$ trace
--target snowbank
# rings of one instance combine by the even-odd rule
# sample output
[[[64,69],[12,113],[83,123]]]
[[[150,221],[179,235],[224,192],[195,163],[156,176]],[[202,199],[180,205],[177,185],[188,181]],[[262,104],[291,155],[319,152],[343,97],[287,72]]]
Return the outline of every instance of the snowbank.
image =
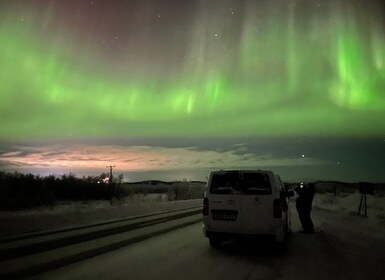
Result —
[[[361,194],[356,192],[352,194],[341,193],[336,196],[332,193],[316,194],[313,205],[315,211],[320,210],[331,211],[338,220],[347,225],[351,225],[353,227],[359,226],[360,231],[364,232],[367,234],[381,236],[385,236],[385,196],[381,195],[366,195],[367,211],[367,217],[364,216],[365,212],[364,203],[363,199],[360,214],[358,212],[361,199]]]

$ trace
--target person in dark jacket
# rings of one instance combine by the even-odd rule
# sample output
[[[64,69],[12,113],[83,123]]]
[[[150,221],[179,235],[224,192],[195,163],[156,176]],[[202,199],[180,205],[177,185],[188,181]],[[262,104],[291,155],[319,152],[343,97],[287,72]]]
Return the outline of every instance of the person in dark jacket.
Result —
[[[299,186],[295,188],[296,193],[297,191],[298,197],[296,200],[296,208],[298,212],[300,221],[302,225],[303,229],[301,232],[306,233],[314,233],[314,225],[311,219],[311,215],[312,203],[315,193],[315,188],[314,184],[310,183],[308,184],[302,184]]]

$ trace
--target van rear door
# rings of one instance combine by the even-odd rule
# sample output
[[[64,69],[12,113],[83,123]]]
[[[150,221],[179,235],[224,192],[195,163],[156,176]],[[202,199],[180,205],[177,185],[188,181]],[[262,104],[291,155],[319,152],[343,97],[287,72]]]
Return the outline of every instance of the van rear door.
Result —
[[[267,234],[271,233],[273,216],[273,205],[272,186],[270,178],[268,173],[253,171],[240,171],[240,189],[242,193],[240,200],[242,216],[242,229],[244,234]]]
[[[208,192],[210,192],[209,199],[209,224],[212,229],[218,232],[241,232],[242,226],[240,208],[241,201],[240,203],[239,175],[238,171],[220,171],[211,173]]]

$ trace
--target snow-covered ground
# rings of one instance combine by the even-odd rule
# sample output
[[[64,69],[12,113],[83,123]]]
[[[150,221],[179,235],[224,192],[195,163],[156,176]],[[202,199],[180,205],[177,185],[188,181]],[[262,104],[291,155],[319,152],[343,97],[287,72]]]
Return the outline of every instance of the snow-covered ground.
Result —
[[[341,193],[336,196],[330,193],[321,194],[317,194],[314,199],[313,205],[315,208],[324,209],[339,213],[342,215],[350,214],[351,215],[358,215],[358,213],[362,195],[357,192],[352,194],[346,193]],[[367,215],[370,220],[377,221],[381,221],[385,224],[385,195],[366,195]],[[363,198],[360,213],[361,216],[364,216],[365,212],[365,203]]]
[[[174,201],[167,201],[167,194],[149,194],[145,195],[138,195],[132,196],[124,200],[112,200],[112,206],[110,201],[86,201],[82,202],[66,201],[60,202],[52,207],[40,207],[32,210],[10,211],[0,211],[0,237],[13,234],[30,232],[65,228],[82,225],[90,224],[132,216],[162,211],[198,206],[202,205],[202,199],[197,199]]]
[[[385,257],[385,233],[384,215],[385,197],[377,196],[367,196],[368,218],[357,214],[360,198],[360,194],[340,194],[336,197],[332,194],[324,194],[316,193],[312,215],[316,230],[315,234],[301,234],[298,216],[295,209],[295,203],[291,203],[293,232],[289,239],[287,250],[278,252],[267,242],[257,240],[253,241],[232,240],[225,242],[220,250],[211,248],[207,239],[203,237],[201,224],[191,225],[99,256],[40,275],[34,279],[126,279],[130,278],[139,280],[158,279],[211,279],[232,280],[236,279],[309,280],[341,279],[358,280],[373,280],[384,279],[385,272],[383,264]]]
[[[136,195],[121,201],[114,200],[111,206],[110,201],[62,202],[53,207],[41,207],[36,209],[21,211],[6,211],[0,212],[0,236],[24,232],[62,228],[87,224],[96,223],[101,221],[117,219],[125,217],[160,211],[182,208],[201,205],[202,200],[200,199],[167,202],[167,195],[155,194],[148,194],[146,195]],[[360,202],[361,194],[357,193],[349,194],[345,193],[341,193],[336,196],[331,193],[316,193],[312,206],[316,209],[331,211],[335,212],[339,218],[354,219],[362,219],[366,230],[373,233],[385,233],[385,196],[374,195],[367,195],[367,219],[363,219],[364,207],[362,204],[361,216],[357,215]],[[292,221],[298,220],[294,207],[292,215]],[[296,198],[292,198],[293,205]]]
[[[317,194],[314,199],[313,206],[318,208],[331,210],[334,211],[351,211],[358,212],[359,207],[361,198],[361,194],[357,192],[352,194],[346,193],[342,193],[335,195],[331,193]],[[368,212],[376,215],[379,214],[385,210],[385,195],[382,196],[378,195],[366,195],[366,199]]]
[[[214,250],[210,247],[207,239],[203,237],[200,223],[158,236],[139,243],[70,265],[44,275],[40,275],[33,279],[120,279],[124,278],[153,279],[155,274],[157,279],[253,279],[278,279],[299,280],[306,279],[321,280],[328,279],[373,280],[382,279],[385,272],[383,265],[385,254],[385,195],[367,196],[367,219],[363,214],[357,215],[361,195],[357,193],[349,194],[340,192],[337,196],[329,193],[317,193],[314,200],[312,215],[316,230],[315,234],[309,235],[298,233],[301,229],[295,207],[295,197],[291,199],[293,233],[289,239],[287,251],[281,253],[271,251],[268,244],[258,242],[254,244],[230,241],[224,244],[222,250]],[[97,222],[150,212],[201,205],[202,199],[171,202],[161,202],[154,196],[152,200],[138,197],[136,201],[114,202],[112,206],[108,202],[64,203],[52,208],[42,208],[29,211],[5,212],[0,213],[0,231],[6,230],[15,232],[57,228]]]
[[[369,235],[383,240],[385,236],[385,198],[384,194],[370,195],[366,195],[367,213],[367,217],[365,217],[365,205],[363,199],[360,213],[358,215],[361,198],[362,195],[357,192],[352,194],[341,193],[336,196],[330,193],[320,194],[316,194],[313,205],[315,209],[324,210],[332,212],[334,221],[342,224],[351,229],[351,232],[358,232],[363,236],[367,236]],[[319,217],[319,223],[322,223],[321,227],[326,224],[329,224],[331,221]]]

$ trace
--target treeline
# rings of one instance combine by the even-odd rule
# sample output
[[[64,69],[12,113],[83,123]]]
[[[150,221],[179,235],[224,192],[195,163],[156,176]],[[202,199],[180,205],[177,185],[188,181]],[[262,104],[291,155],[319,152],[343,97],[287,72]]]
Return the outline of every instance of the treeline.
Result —
[[[162,182],[155,185],[151,183],[147,183],[129,183],[121,184],[115,187],[114,192],[114,196],[118,198],[130,197],[135,195],[142,194],[145,196],[148,194],[167,194],[168,201],[181,200],[194,199],[203,198],[204,194],[205,187],[205,183],[198,183],[196,184],[188,182]]]
[[[175,182],[157,185],[133,184],[123,183],[123,175],[119,175],[114,177],[112,185],[108,184],[108,174],[103,173],[99,176],[77,177],[73,174],[68,174],[57,176],[51,175],[46,177],[30,174],[24,174],[17,172],[12,173],[0,171],[0,210],[16,210],[32,208],[42,206],[53,206],[57,201],[68,200],[76,201],[99,200],[126,199],[124,198],[140,194],[145,195],[150,193],[167,194],[168,201],[198,198],[202,198],[204,191],[204,185],[191,185],[186,182]]]
[[[59,176],[52,175],[44,177],[38,175],[28,174],[23,174],[18,172],[12,173],[4,172],[0,171],[0,210],[13,210],[29,208],[46,205],[54,205],[56,200],[101,200],[110,198],[110,190],[108,184],[101,183],[102,178],[88,177],[79,178],[72,174],[67,174]]]

